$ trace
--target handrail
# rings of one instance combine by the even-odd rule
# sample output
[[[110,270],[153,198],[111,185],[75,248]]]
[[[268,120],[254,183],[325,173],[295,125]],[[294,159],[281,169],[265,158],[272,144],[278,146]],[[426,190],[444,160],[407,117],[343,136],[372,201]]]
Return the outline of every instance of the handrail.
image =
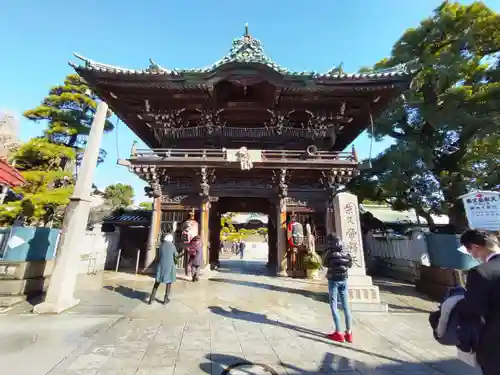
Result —
[[[209,159],[227,159],[227,149],[172,149],[158,148],[156,149],[137,149],[130,159],[145,158],[180,159],[198,159],[202,160]],[[270,160],[275,160],[304,159],[305,155],[307,159],[318,160],[343,160],[352,162],[356,162],[356,157],[355,153],[348,151],[318,151],[313,155],[306,155],[306,152],[301,150],[261,150],[261,156],[263,161]],[[254,151],[250,149],[249,152]]]

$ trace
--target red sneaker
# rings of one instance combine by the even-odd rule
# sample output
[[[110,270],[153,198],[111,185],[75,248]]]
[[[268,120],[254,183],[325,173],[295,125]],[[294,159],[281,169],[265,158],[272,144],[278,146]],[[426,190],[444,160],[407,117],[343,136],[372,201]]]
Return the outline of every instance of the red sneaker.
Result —
[[[345,339],[348,343],[352,343],[353,341],[353,337],[352,332],[346,331],[345,335]]]
[[[326,336],[330,339],[337,342],[341,342],[341,343],[345,341],[344,334],[340,332],[335,332]]]

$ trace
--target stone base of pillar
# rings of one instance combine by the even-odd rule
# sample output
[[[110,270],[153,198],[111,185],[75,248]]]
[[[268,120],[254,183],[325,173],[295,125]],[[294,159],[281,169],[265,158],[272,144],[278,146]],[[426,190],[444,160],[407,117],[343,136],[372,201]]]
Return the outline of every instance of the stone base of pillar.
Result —
[[[349,284],[349,294],[351,305],[353,311],[370,312],[387,312],[388,308],[387,304],[381,301],[380,294],[378,286],[373,285],[371,277],[363,274],[355,274],[349,276],[348,282]]]
[[[80,300],[74,298],[70,300],[58,300],[56,303],[52,302],[44,302],[35,306],[32,313],[39,314],[59,314],[76,306],[80,303]]]

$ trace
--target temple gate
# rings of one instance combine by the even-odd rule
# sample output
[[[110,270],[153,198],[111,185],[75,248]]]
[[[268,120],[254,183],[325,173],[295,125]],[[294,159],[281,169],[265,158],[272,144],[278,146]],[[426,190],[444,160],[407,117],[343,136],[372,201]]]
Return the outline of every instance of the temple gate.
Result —
[[[338,192],[358,171],[358,159],[354,149],[344,151],[348,146],[399,93],[408,87],[413,73],[405,66],[397,66],[393,69],[348,75],[337,68],[323,74],[311,72],[290,72],[266,56],[260,42],[249,34],[247,27],[243,36],[234,41],[229,54],[205,69],[169,70],[150,60],[150,66],[143,70],[133,70],[102,64],[77,55],[85,64],[73,66],[92,88],[150,149],[139,149],[133,145],[128,163],[130,170],[149,183],[147,193],[154,198],[154,209],[148,247],[147,265],[151,264],[155,257],[157,241],[164,222],[183,220],[190,211],[195,212],[204,246],[204,258],[207,264],[218,262],[220,214],[230,210],[268,213],[269,217],[270,265],[281,276],[300,276],[300,266],[287,247],[286,229],[287,217],[293,212],[301,216],[314,217],[317,236],[336,230],[342,237],[357,261],[351,278],[356,301],[362,303],[379,301],[378,291],[364,271],[364,265],[357,199],[353,195]]]

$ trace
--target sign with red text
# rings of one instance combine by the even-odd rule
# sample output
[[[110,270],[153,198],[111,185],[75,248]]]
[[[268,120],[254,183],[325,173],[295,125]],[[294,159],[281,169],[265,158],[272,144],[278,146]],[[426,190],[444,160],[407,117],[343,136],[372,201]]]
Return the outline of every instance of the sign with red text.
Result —
[[[463,202],[470,229],[479,229],[483,230],[496,231],[500,230],[500,192],[486,191],[479,191],[466,194],[461,197]]]

